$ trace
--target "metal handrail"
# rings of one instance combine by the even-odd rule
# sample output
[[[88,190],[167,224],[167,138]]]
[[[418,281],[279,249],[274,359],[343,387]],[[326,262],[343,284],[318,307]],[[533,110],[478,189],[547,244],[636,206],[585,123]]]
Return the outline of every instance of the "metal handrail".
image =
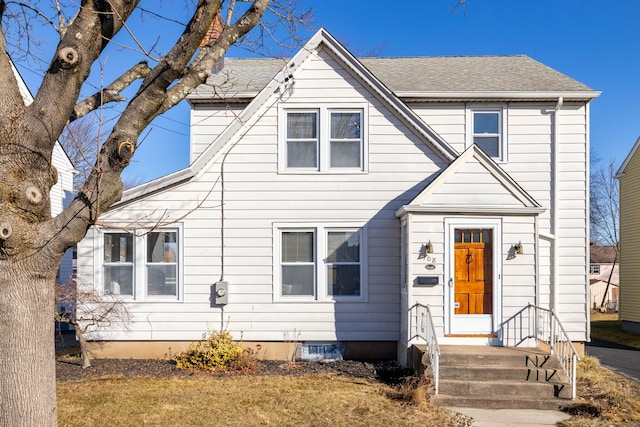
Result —
[[[572,399],[576,398],[576,373],[577,363],[580,359],[579,355],[558,317],[552,310],[529,304],[502,324],[503,345],[517,346],[531,339],[544,343],[549,346],[551,352],[558,360],[564,373],[572,386]]]
[[[411,339],[416,338],[421,338],[426,342],[434,380],[435,394],[438,394],[439,388],[439,370],[440,350],[429,305],[424,305],[417,303],[410,309],[412,314],[411,319]]]

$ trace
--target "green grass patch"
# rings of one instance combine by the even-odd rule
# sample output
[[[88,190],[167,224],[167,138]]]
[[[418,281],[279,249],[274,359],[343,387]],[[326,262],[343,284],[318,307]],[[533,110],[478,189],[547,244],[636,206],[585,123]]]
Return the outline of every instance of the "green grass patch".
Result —
[[[622,330],[618,313],[605,313],[591,312],[591,337],[637,348],[640,348],[640,335],[625,331]]]

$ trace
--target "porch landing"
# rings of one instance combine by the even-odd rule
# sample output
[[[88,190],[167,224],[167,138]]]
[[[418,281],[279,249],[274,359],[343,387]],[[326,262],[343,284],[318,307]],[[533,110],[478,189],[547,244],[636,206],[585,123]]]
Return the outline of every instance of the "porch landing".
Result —
[[[439,394],[431,397],[432,402],[443,406],[494,409],[560,409],[572,405],[571,394],[571,386],[555,357],[538,348],[526,347],[511,347],[444,345],[440,347]],[[425,375],[433,377],[426,346],[414,346],[414,361],[419,362],[420,366],[415,366],[420,372],[424,371]]]

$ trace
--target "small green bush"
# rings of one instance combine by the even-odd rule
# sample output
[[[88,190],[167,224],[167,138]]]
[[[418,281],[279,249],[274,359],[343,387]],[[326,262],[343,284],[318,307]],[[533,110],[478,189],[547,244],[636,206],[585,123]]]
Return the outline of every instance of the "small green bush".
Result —
[[[232,370],[248,370],[252,368],[253,364],[253,352],[249,349],[245,349],[238,343],[233,341],[231,334],[227,331],[221,332],[212,332],[205,341],[192,343],[186,351],[177,354],[174,359],[178,368],[185,370],[193,369],[209,371]]]

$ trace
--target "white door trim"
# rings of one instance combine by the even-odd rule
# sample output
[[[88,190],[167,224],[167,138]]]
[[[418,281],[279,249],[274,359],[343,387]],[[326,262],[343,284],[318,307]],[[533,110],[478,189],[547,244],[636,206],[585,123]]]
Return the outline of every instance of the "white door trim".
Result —
[[[456,330],[456,325],[454,319],[454,313],[453,278],[455,258],[454,255],[454,242],[455,244],[454,232],[456,228],[468,228],[491,229],[493,232],[494,246],[493,255],[493,312],[490,316],[490,321],[491,325],[486,333],[494,333],[499,325],[502,314],[502,218],[460,217],[452,217],[450,218],[445,218],[445,250],[446,260],[444,265],[445,293],[444,291],[445,301],[444,313],[445,315],[445,334],[455,334],[461,332]]]

